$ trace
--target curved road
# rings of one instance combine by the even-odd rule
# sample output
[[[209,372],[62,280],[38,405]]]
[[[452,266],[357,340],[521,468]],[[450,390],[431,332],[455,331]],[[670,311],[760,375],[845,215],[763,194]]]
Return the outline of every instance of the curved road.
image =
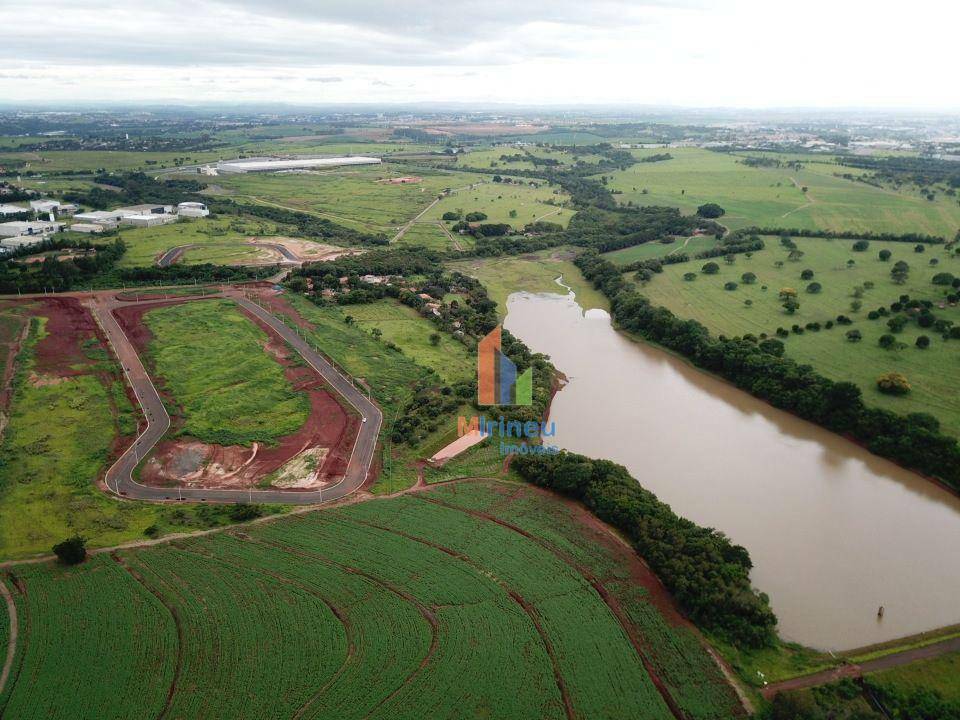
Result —
[[[217,246],[218,243],[201,244],[199,243],[193,243],[173,247],[164,252],[157,261],[158,267],[167,267],[179,261],[182,255],[187,251],[198,247]],[[274,251],[281,255],[283,259],[279,263],[287,263],[299,265],[304,261],[285,246],[279,243],[259,242],[252,242],[248,245],[269,249]]]
[[[372,465],[382,418],[381,410],[348,379],[338,371],[291,328],[258,305],[238,295],[229,294],[218,297],[228,297],[263,322],[288,343],[366,420],[362,422],[343,479],[331,487],[313,491],[301,491],[176,488],[149,487],[139,483],[131,476],[138,463],[166,433],[170,426],[170,419],[157,390],[143,366],[139,356],[112,313],[115,308],[138,304],[100,297],[90,302],[90,308],[111,343],[140,404],[147,423],[146,428],[106,472],[105,481],[108,490],[127,498],[158,501],[183,499],[196,501],[313,504],[342,498],[360,488],[365,481]]]

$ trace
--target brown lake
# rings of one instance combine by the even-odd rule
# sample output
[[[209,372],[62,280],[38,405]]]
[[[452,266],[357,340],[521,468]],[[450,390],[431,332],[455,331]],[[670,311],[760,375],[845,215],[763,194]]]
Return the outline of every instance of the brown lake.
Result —
[[[613,329],[609,315],[600,309],[583,312],[572,296],[516,293],[510,296],[504,326],[535,351],[546,353],[569,381],[554,399],[549,420],[556,422],[556,437],[547,442],[588,456],[612,459],[626,466],[638,481],[684,517],[719,530],[749,550],[755,566],[751,576],[755,586],[770,596],[782,637],[821,649],[851,649],[960,622],[960,498],[832,433],[775,408],[653,346],[633,341]]]

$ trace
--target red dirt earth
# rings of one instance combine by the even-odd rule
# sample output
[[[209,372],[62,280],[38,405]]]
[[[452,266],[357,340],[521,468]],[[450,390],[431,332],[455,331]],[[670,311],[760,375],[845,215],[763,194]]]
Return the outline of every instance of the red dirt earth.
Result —
[[[298,431],[279,439],[274,446],[259,445],[254,456],[253,448],[207,444],[188,438],[164,440],[157,445],[153,460],[145,464],[138,479],[143,484],[167,487],[179,484],[191,487],[218,488],[246,488],[256,486],[258,482],[307,448],[329,448],[318,475],[321,487],[338,481],[345,472],[359,428],[359,417],[343,409],[336,395],[314,369],[308,366],[295,366],[290,359],[288,347],[270,328],[251,315],[238,308],[269,337],[264,349],[282,365],[286,376],[296,390],[306,392],[310,398],[311,411],[307,421]],[[144,314],[152,309],[181,303],[185,300],[173,300],[120,308],[113,312],[124,331],[143,358],[151,337],[149,330],[142,320]],[[186,479],[183,470],[184,458],[191,458],[187,463],[197,467]],[[168,401],[170,396],[158,387]],[[287,492],[298,492],[294,487]]]

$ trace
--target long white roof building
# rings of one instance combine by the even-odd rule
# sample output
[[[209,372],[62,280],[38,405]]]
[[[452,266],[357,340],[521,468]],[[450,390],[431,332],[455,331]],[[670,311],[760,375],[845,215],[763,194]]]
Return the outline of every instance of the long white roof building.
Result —
[[[280,171],[284,170],[311,169],[351,165],[367,165],[378,164],[382,162],[380,158],[361,156],[352,156],[350,157],[307,158],[290,159],[272,158],[258,158],[242,159],[218,162],[217,166],[218,172],[235,173]]]

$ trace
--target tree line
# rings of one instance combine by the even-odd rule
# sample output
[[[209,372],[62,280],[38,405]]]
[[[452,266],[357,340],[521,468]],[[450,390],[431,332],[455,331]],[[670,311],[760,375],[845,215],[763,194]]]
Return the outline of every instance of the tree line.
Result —
[[[590,250],[574,261],[587,278],[611,300],[613,318],[621,328],[684,355],[697,366],[728,379],[738,387],[774,405],[853,439],[875,454],[887,458],[960,490],[960,451],[956,439],[941,433],[939,420],[926,413],[899,414],[864,405],[859,387],[850,382],[835,382],[819,374],[810,367],[768,351],[753,338],[713,338],[705,327],[696,321],[679,319],[668,309],[657,306],[628,286],[619,269]]]

